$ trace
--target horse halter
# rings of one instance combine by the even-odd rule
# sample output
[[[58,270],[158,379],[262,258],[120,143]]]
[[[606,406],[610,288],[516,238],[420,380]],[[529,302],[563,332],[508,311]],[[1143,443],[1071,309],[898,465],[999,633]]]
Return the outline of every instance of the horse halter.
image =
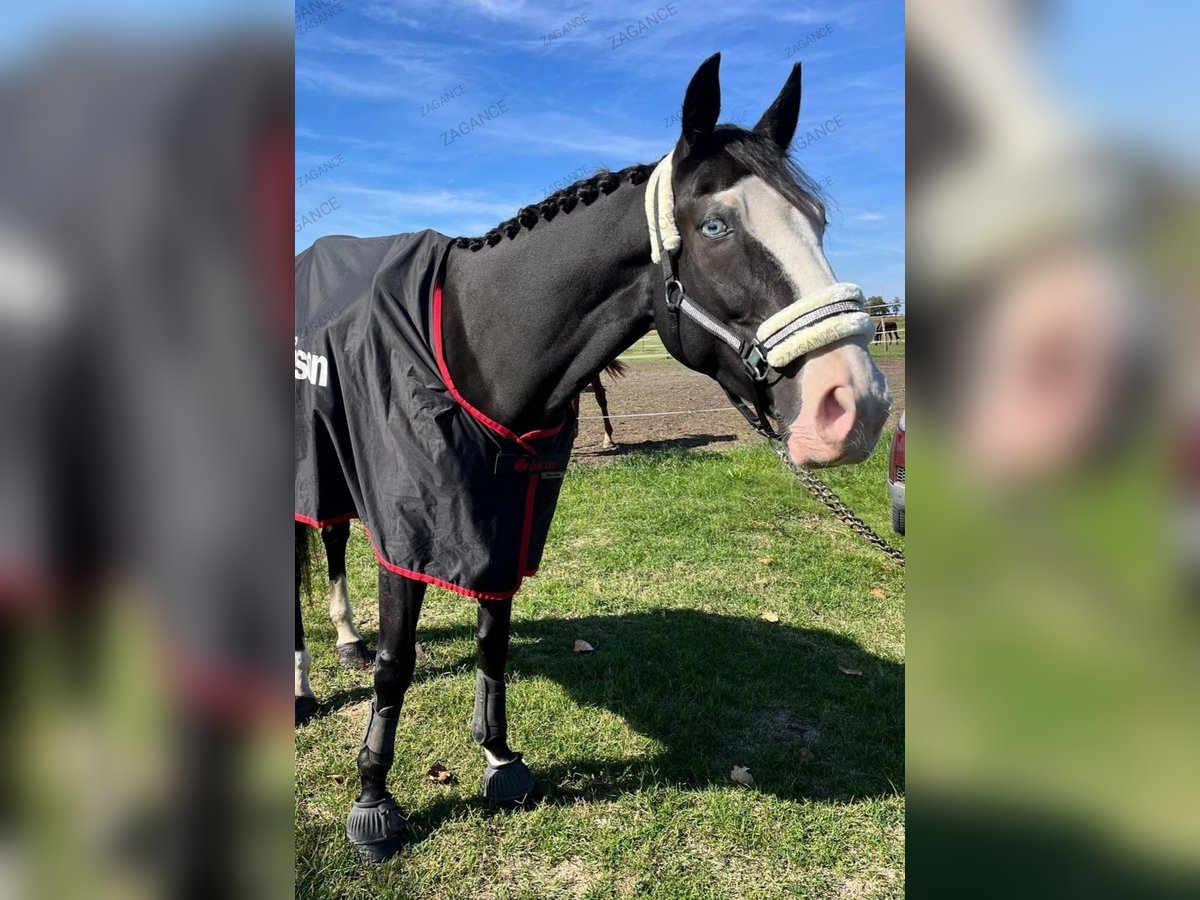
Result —
[[[874,334],[874,326],[864,309],[863,293],[857,285],[837,282],[809,297],[801,298],[763,321],[753,335],[745,337],[707,312],[688,295],[678,275],[678,253],[682,240],[673,215],[672,153],[662,159],[648,179],[645,206],[653,260],[662,266],[668,328],[663,340],[670,354],[688,366],[679,333],[680,313],[738,353],[753,386],[755,411],[751,411],[741,399],[726,389],[726,395],[756,431],[770,438],[778,438],[767,417],[766,382],[772,369],[779,370],[809,352],[850,336]]]

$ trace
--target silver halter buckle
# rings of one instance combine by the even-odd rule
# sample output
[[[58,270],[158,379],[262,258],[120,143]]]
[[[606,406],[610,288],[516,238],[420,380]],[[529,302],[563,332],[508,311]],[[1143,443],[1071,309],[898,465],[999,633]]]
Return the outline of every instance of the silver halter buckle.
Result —
[[[741,354],[742,360],[751,379],[756,382],[766,381],[770,367],[762,344],[757,339],[749,342]]]

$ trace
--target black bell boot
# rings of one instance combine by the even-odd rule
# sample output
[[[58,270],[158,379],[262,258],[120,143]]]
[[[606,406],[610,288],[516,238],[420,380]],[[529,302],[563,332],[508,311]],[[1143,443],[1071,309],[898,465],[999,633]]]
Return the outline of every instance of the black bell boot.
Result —
[[[355,801],[347,818],[346,829],[347,836],[359,857],[366,862],[381,862],[396,854],[402,842],[408,835],[410,827],[403,811],[390,795],[386,794],[383,798],[370,803]]]
[[[380,862],[395,854],[408,834],[409,826],[405,813],[386,790],[367,801],[367,781],[374,782],[382,787],[392,763],[394,742],[399,716],[399,707],[387,707],[377,710],[373,707],[359,753],[359,766],[364,782],[364,794],[354,802],[347,818],[346,835],[361,859],[371,862]]]
[[[504,681],[490,678],[481,671],[477,671],[476,697],[472,728],[473,739],[487,752],[487,764],[482,783],[483,794],[493,805],[511,809],[532,807],[537,799],[537,790],[532,773],[524,763],[521,755],[510,750],[506,741],[507,727],[505,709],[505,686]]]

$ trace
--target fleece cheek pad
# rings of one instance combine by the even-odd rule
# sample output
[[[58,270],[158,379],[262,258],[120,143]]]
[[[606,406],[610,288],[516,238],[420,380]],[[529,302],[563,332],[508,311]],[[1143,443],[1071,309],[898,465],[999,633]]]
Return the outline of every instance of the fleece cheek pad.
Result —
[[[775,368],[780,368],[809,352],[847,337],[874,335],[875,326],[863,308],[863,295],[859,286],[849,283],[834,283],[816,294],[802,299],[773,315],[761,324],[755,336],[765,346],[767,363]]]

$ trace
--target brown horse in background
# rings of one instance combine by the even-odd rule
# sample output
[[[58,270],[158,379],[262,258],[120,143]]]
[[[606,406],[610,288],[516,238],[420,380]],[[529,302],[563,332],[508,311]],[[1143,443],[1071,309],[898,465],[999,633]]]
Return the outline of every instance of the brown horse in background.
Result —
[[[600,410],[605,435],[602,445],[602,449],[612,449],[617,446],[613,439],[613,431],[606,400],[606,393],[601,380],[601,372],[592,379],[589,389],[593,394]],[[626,365],[615,360],[602,371],[615,379],[625,376],[627,369]]]
[[[876,324],[876,332],[872,342],[886,345],[892,342],[900,343],[899,330],[900,317],[886,316],[877,319]]]

